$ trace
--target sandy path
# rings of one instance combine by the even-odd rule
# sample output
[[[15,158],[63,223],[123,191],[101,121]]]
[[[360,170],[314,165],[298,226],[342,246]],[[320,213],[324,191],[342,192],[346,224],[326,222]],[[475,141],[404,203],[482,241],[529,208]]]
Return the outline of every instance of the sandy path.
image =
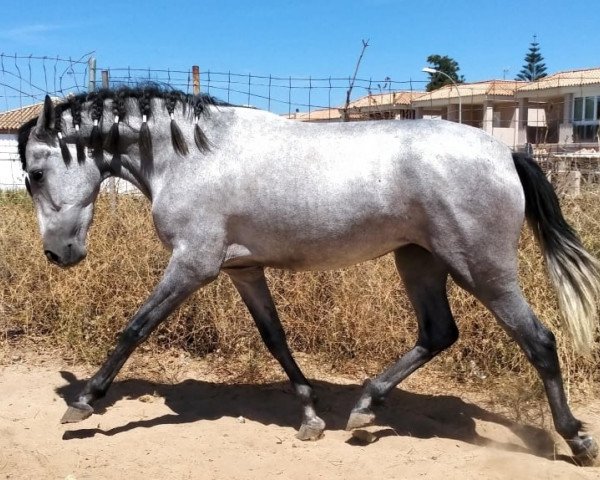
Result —
[[[378,440],[368,445],[357,445],[343,429],[346,416],[358,394],[358,387],[334,381],[316,381],[321,400],[318,408],[329,427],[324,438],[316,442],[301,442],[293,438],[298,421],[298,405],[284,382],[264,385],[230,385],[209,380],[194,371],[194,379],[181,377],[176,384],[155,383],[141,379],[117,381],[96,415],[79,424],[60,425],[58,421],[65,409],[64,395],[70,398],[81,386],[80,378],[90,373],[51,363],[44,365],[11,364],[0,367],[0,478],[115,479],[193,478],[210,479],[366,479],[426,478],[431,479],[600,479],[600,468],[575,466],[560,458],[566,451],[563,442],[554,443],[552,435],[538,428],[521,426],[496,413],[453,395],[431,396],[399,391],[393,394],[379,418],[379,426],[371,428]],[[577,411],[592,422],[592,430],[600,431],[600,402]]]

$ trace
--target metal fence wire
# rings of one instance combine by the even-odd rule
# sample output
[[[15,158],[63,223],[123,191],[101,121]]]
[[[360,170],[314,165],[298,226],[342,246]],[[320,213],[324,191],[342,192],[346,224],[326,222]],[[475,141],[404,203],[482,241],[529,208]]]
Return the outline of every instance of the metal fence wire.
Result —
[[[0,106],[5,110],[13,110],[42,101],[46,94],[59,97],[63,97],[71,93],[79,93],[84,91],[88,88],[89,68],[91,54],[87,54],[77,59],[59,57],[11,55],[0,53]]]
[[[289,76],[215,71],[199,67],[195,76],[194,67],[184,68],[158,68],[116,67],[97,65],[92,53],[84,55],[75,60],[71,58],[10,54],[0,53],[0,105],[3,110],[12,110],[43,101],[45,94],[60,97],[95,89],[103,86],[136,85],[151,82],[193,94],[196,80],[199,90],[232,104],[250,106],[282,114],[289,114],[343,106],[346,93],[352,82],[352,97],[356,98],[374,93],[383,93],[401,90],[408,91],[418,91],[423,89],[426,82],[412,79],[400,81],[391,79],[355,78],[353,84],[351,77],[335,76],[323,77],[301,76]]]
[[[32,110],[25,107],[42,103],[46,94],[54,98],[63,98],[71,94],[78,94],[106,87],[131,86],[152,83],[190,93],[203,92],[234,105],[250,106],[291,117],[299,113],[309,115],[306,119],[310,120],[311,111],[326,110],[328,115],[340,117],[337,108],[343,107],[351,83],[352,100],[369,94],[386,93],[400,90],[415,91],[424,89],[424,81],[395,81],[388,77],[380,80],[339,76],[320,77],[243,73],[214,71],[200,66],[192,66],[181,68],[163,68],[115,67],[102,64],[95,59],[94,51],[75,58],[62,56],[42,56],[0,53],[0,113],[9,112],[10,121],[0,124],[0,189],[22,188],[23,180],[16,150],[15,130],[32,116]]]
[[[351,77],[308,77],[246,74],[205,70],[199,72],[199,90],[232,104],[250,106],[282,114],[334,108],[343,106],[344,99],[352,81]],[[108,68],[110,85],[129,85],[149,81],[168,85],[189,93],[193,92],[193,70],[166,70],[136,69],[128,68]],[[359,97],[374,93],[383,93],[401,90],[412,91],[422,89],[425,82],[412,80],[396,81],[387,78],[380,80],[357,78],[353,85],[353,97]]]

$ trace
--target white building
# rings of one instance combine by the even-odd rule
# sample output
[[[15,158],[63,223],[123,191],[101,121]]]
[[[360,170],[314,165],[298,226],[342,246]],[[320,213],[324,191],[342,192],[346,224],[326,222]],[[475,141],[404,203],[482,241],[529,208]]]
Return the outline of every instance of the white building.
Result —
[[[491,80],[479,82],[446,85],[438,89],[428,92],[413,100],[412,105],[416,112],[416,118],[441,118],[458,122],[460,113],[462,123],[482,129],[512,147],[517,145],[516,127],[519,113],[516,104],[515,93],[519,87],[526,83],[509,80]]]
[[[555,73],[534,82],[524,82],[496,80],[445,86],[421,96],[412,102],[417,118],[428,117],[439,117],[458,122],[459,105],[464,123],[483,129],[513,148],[520,148],[527,144],[548,144],[565,148],[598,147],[600,123],[600,68],[588,68]]]
[[[17,145],[17,132],[20,126],[24,123],[40,114],[43,104],[37,104],[5,112],[0,113],[0,190],[20,188],[24,188],[24,174],[18,154]]]
[[[545,114],[545,129],[541,132],[544,136],[543,141],[532,142],[529,133],[524,131],[524,119],[520,118],[519,127],[519,137],[522,144],[526,138],[532,143],[571,144],[571,143],[592,144],[597,143],[600,125],[600,67],[560,72],[523,86],[518,89],[515,96],[518,102],[519,110],[523,111],[527,109],[536,108],[543,109]]]

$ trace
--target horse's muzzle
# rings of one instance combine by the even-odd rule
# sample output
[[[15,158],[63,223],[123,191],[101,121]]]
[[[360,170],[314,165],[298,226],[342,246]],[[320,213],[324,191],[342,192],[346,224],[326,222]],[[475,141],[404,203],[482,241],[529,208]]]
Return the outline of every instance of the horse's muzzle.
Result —
[[[86,253],[85,249],[81,249],[77,248],[72,244],[68,244],[63,250],[62,255],[57,254],[54,250],[46,249],[44,251],[46,257],[50,262],[63,268],[68,267],[75,265],[81,261],[86,257]]]
[[[45,250],[44,252],[48,260],[52,263],[59,265],[61,264],[61,260],[60,257],[53,252],[49,250]]]

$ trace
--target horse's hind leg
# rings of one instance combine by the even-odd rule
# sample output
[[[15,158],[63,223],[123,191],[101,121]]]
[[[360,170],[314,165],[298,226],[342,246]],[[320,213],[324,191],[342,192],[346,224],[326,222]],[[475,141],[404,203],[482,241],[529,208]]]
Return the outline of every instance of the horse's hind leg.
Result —
[[[283,367],[303,405],[303,421],[296,438],[303,440],[317,440],[322,434],[325,427],[324,421],[317,416],[314,407],[315,398],[312,388],[293,358],[287,344],[286,338],[274,304],[265,278],[263,268],[251,268],[226,270],[249,310],[258,328],[262,338],[271,353]]]
[[[531,363],[537,370],[543,382],[551,410],[555,427],[559,434],[566,440],[577,460],[586,462],[598,456],[598,446],[591,436],[580,434],[582,423],[572,415],[566,397],[557,354],[555,336],[537,318],[530,308],[523,296],[515,275],[513,280],[494,283],[488,281],[478,282],[472,278],[467,282],[456,280],[477,297],[489,308],[512,339],[518,343]]]
[[[396,265],[405,285],[410,300],[415,310],[418,322],[418,338],[415,346],[394,364],[377,377],[366,382],[362,395],[352,411],[347,426],[347,430],[361,427],[372,423],[375,417],[372,408],[373,402],[380,401],[400,382],[439,353],[454,343],[458,337],[458,331],[449,307],[446,290],[448,272],[444,264],[431,253],[415,245],[410,245],[399,249],[395,253]]]

